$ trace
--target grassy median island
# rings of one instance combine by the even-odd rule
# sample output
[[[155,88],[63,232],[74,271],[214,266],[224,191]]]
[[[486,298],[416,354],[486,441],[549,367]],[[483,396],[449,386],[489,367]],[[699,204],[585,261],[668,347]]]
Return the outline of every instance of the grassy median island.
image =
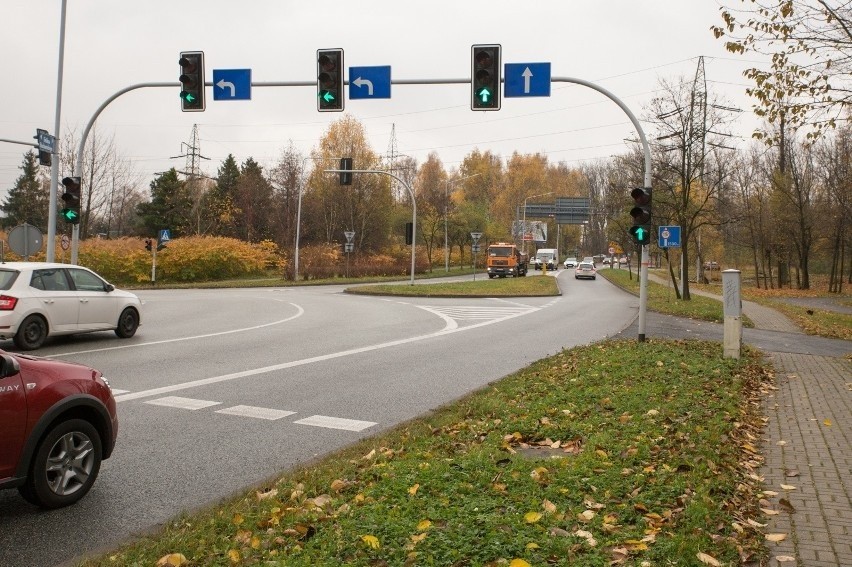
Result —
[[[346,293],[370,295],[386,295],[432,297],[512,297],[535,296],[552,296],[559,295],[558,285],[553,277],[536,276],[513,278],[500,278],[490,279],[484,274],[475,281],[453,282],[437,282],[431,283],[417,282],[413,285],[406,283],[367,285],[347,288]]]
[[[170,521],[161,532],[88,562],[84,566],[225,565],[344,566],[467,565],[521,567],[535,565],[742,565],[765,558],[759,485],[760,392],[769,385],[770,373],[755,353],[747,350],[741,360],[722,359],[719,343],[696,341],[620,341],[578,347],[542,360],[444,408],[363,441],[305,467],[288,472],[210,510]]]

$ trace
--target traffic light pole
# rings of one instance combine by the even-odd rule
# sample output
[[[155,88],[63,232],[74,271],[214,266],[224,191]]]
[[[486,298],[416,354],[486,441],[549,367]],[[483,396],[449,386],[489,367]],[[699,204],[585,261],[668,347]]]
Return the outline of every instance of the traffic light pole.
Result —
[[[630,109],[612,93],[600,86],[585,80],[568,77],[551,77],[551,83],[570,83],[582,85],[597,91],[616,103],[628,117],[636,130],[643,148],[644,158],[644,187],[651,187],[651,160],[650,147],[640,123]],[[113,100],[126,93],[137,89],[150,87],[159,88],[173,88],[182,86],[181,82],[153,82],[132,85],[121,90],[110,97],[96,110],[83,131],[73,174],[81,176],[83,152],[88,135],[97,117]],[[649,245],[641,246],[640,293],[638,341],[643,343],[645,339],[648,286]],[[420,85],[471,84],[472,78],[454,79],[391,79],[391,85]],[[308,81],[251,82],[252,87],[317,87],[317,80]],[[375,173],[387,175],[395,178],[404,185],[411,195],[414,210],[415,228],[416,226],[416,202],[413,191],[404,181],[395,175],[385,171],[369,170],[351,170],[355,173]],[[77,224],[74,228],[72,247],[72,263],[76,263],[79,229]],[[412,240],[412,253],[411,282],[413,285],[414,267],[414,244]],[[55,224],[48,240],[49,248],[55,237]],[[56,133],[58,138],[59,125],[57,113]],[[205,82],[205,87],[214,86],[212,82]],[[51,214],[55,216],[55,207],[51,207]],[[55,199],[55,185],[51,195]],[[338,173],[343,170],[325,170]],[[344,81],[344,85],[348,85],[350,81]]]

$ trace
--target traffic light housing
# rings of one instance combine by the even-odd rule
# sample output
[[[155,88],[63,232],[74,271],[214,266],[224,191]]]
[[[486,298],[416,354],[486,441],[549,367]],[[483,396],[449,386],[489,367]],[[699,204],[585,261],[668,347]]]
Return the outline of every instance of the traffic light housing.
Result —
[[[633,225],[630,229],[630,233],[637,245],[645,245],[649,244],[651,240],[652,224],[652,190],[649,186],[644,188],[634,188],[631,192],[631,196],[634,201],[634,206],[629,213],[633,219]]]
[[[353,166],[353,162],[352,158],[345,157],[340,159],[340,170],[347,170],[339,173],[339,185],[352,185],[352,175],[351,171]]]
[[[181,52],[179,62],[181,72],[179,79],[181,86],[180,96],[181,100],[181,108],[183,112],[201,112],[205,110],[205,85],[204,62],[204,53],[200,51],[189,51],[185,52]]]
[[[62,183],[65,189],[63,195],[61,196],[64,206],[60,213],[64,221],[70,224],[79,224],[81,215],[80,211],[81,203],[81,177],[67,177],[63,178]]]
[[[412,222],[407,222],[405,226],[405,244],[410,246],[413,242],[414,233],[413,230],[413,226],[414,226]]]
[[[151,252],[153,247],[151,239],[146,239],[145,242],[145,247],[146,251]]]
[[[501,45],[497,44],[490,45],[472,45],[472,52],[471,91],[472,95],[471,110],[499,110],[501,106],[500,86],[501,82]]]
[[[319,112],[344,111],[344,77],[343,72],[344,64],[343,49],[319,49],[317,53],[317,108]]]

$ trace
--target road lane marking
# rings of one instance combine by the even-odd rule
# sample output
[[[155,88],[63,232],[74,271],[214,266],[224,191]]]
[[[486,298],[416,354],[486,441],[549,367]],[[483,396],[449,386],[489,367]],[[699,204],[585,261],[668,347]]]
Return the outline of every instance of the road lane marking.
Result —
[[[217,413],[245,417],[270,420],[277,420],[295,414],[296,412],[291,411],[242,405],[239,405],[215,411]]]
[[[148,404],[183,409],[191,410],[193,411],[216,405],[220,405],[222,403],[220,402],[194,399],[175,396],[170,396],[161,398],[144,402]]]
[[[72,355],[86,354],[90,353],[141,347],[208,338],[213,337],[256,330],[284,323],[300,317],[304,314],[304,309],[296,304],[290,303],[288,304],[297,309],[297,313],[289,317],[271,322],[254,326],[200,335],[155,341],[139,343],[71,352],[65,352],[47,356],[44,358],[66,357]]]
[[[268,373],[359,354],[366,353],[391,347],[409,344],[460,332],[467,331],[504,321],[539,310],[534,308],[527,311],[521,311],[510,314],[498,319],[493,319],[469,325],[464,327],[448,326],[441,330],[425,334],[346,350],[268,366],[221,375],[132,393],[114,396],[117,403],[155,396],[194,388]],[[444,320],[448,321],[449,317],[443,316]]]
[[[316,415],[295,421],[296,424],[335,429],[351,431],[361,431],[377,424],[373,422],[331,417],[327,416]]]

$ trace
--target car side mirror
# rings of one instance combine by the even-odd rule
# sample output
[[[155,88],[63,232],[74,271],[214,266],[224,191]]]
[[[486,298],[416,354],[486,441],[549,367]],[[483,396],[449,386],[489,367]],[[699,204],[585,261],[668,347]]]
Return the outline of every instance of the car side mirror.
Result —
[[[0,354],[0,378],[3,378],[16,375],[20,372],[20,366],[16,358],[8,354]]]
[[[114,291],[115,290],[115,286],[111,284],[107,283],[105,286],[105,291],[110,292]]]

